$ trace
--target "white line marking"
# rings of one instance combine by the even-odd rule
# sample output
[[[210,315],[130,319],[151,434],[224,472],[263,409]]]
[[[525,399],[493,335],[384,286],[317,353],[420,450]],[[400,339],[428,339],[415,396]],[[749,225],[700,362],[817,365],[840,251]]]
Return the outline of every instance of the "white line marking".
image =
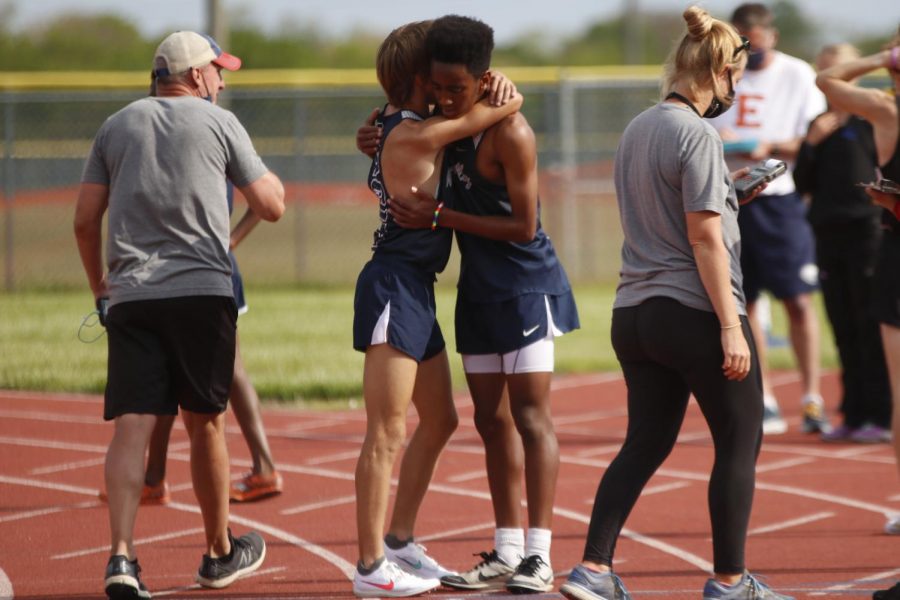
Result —
[[[900,501],[900,494],[896,494],[898,495],[891,496],[887,499],[890,501]]]
[[[160,591],[155,591],[152,593],[153,597],[170,595],[187,591],[204,589],[202,585],[196,584],[178,587]],[[265,575],[269,575],[275,573],[287,570],[287,567],[282,566],[258,570],[239,579],[240,580],[248,579]]]
[[[338,462],[346,460],[359,458],[359,450],[353,450],[349,451],[315,457],[305,460],[304,463],[308,465],[317,465],[332,462]]]
[[[612,372],[598,374],[566,377],[560,380],[555,379],[551,381],[551,391],[553,391],[583,387],[588,387],[600,384],[619,382],[624,380],[622,374],[618,372]]]
[[[415,538],[417,542],[424,542],[439,539],[444,539],[466,533],[470,533],[476,531],[481,531],[487,529],[495,529],[495,521],[490,521],[474,525],[436,533]]]
[[[562,426],[572,423],[583,424],[592,421],[600,420],[625,416],[627,413],[626,408],[619,409],[599,410],[588,412],[584,412],[574,415],[555,417],[553,419],[554,426]]]
[[[657,539],[649,537],[627,528],[622,528],[621,535],[632,540],[671,555],[697,567],[699,569],[707,573],[712,573],[713,569],[713,565],[704,559],[692,553]],[[585,524],[590,524],[590,516],[570,510],[554,507],[553,512],[560,515]]]
[[[105,464],[105,457],[98,457],[79,461],[71,462],[47,466],[33,469],[29,471],[29,475],[45,475],[59,472],[63,472],[75,469],[91,467]]]
[[[486,477],[485,469],[482,468],[477,470],[451,476],[446,478],[446,481],[450,483],[462,483],[468,481]]]
[[[349,495],[307,504],[281,510],[280,515],[292,515],[317,510],[320,508],[325,508],[345,504],[353,503],[356,499],[356,495]]]
[[[106,426],[107,422],[100,417],[91,417],[67,414],[60,414],[51,412],[8,410],[0,410],[0,417],[15,419],[48,422],[78,423],[83,424]]]
[[[886,571],[853,580],[851,582],[844,584],[840,584],[829,587],[824,590],[810,593],[813,596],[822,596],[827,595],[828,592],[848,590],[859,584],[888,579],[893,579],[896,575],[900,574],[900,569],[893,569],[895,570]]]
[[[786,529],[812,522],[829,518],[836,516],[836,513],[829,511],[825,511],[781,522],[759,527],[748,531],[747,535],[757,535]]]
[[[190,535],[203,534],[204,528],[192,528],[133,540],[135,546],[150,544],[156,542],[169,540]],[[78,550],[50,556],[51,560],[63,560],[71,558],[81,557],[100,553],[109,552],[110,547],[108,543],[102,546]]]
[[[0,600],[12,600],[14,597],[14,593],[13,586],[11,582],[5,572],[0,567]]]
[[[75,509],[91,508],[100,505],[99,501],[89,501],[72,505],[58,506],[12,514],[0,517],[0,523],[26,519],[65,511]]]
[[[0,475],[0,483],[4,483],[61,491],[90,496],[96,498],[99,490],[95,488],[88,488],[82,487],[30,479]]]
[[[796,458],[791,458],[760,465],[758,464],[756,468],[756,474],[764,473],[816,462],[816,459],[808,457],[800,457]]]
[[[648,486],[643,489],[641,493],[641,496],[651,495],[684,488],[690,486],[691,482],[673,482],[666,484],[661,484],[653,486]]]
[[[0,436],[0,444],[13,445],[31,447],[38,447],[48,449],[69,450],[96,453],[106,453],[108,446],[88,444],[59,442],[54,440],[45,440],[41,439]]]

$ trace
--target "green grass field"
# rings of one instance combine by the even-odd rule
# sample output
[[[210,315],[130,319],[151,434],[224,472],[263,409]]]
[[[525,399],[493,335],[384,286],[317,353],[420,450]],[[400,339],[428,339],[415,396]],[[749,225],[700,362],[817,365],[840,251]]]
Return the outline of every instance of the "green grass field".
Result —
[[[363,355],[351,349],[351,333],[353,288],[345,286],[310,288],[260,287],[247,290],[250,311],[239,319],[240,345],[250,374],[262,398],[274,400],[343,400],[360,398]],[[0,388],[55,391],[101,392],[105,384],[106,338],[102,336],[92,343],[79,342],[78,329],[83,317],[93,309],[92,298],[86,288],[82,291],[65,290],[0,294]],[[618,368],[608,337],[614,288],[608,285],[579,285],[574,287],[583,328],[557,340],[556,363],[558,373],[612,371]],[[455,350],[452,322],[455,288],[443,283],[437,289],[438,315],[448,342],[455,388],[465,389],[460,362]],[[823,322],[823,364],[828,367],[836,366],[835,353],[828,328]],[[789,368],[793,362],[787,348],[776,348],[770,355],[773,368]],[[774,333],[784,336],[785,328],[783,310],[773,304]],[[102,334],[101,326],[82,329],[82,337],[90,339]]]

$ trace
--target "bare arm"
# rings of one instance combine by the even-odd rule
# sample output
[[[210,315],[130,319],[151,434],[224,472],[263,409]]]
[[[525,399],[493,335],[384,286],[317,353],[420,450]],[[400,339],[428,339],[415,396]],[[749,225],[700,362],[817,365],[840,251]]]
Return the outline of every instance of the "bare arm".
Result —
[[[279,220],[283,214],[285,209],[284,199],[285,191],[281,181],[273,172],[269,171],[261,177],[255,181],[239,189],[246,199],[250,209],[262,219],[273,222]]]
[[[875,128],[892,126],[896,129],[896,106],[891,98],[879,90],[860,87],[851,82],[869,72],[883,67],[888,68],[890,60],[890,51],[883,51],[872,55],[832,66],[819,72],[815,82],[825,95],[833,108],[854,114],[868,120]]]
[[[230,249],[234,250],[243,240],[256,226],[262,220],[249,206],[247,210],[233,229],[230,238]]]
[[[107,295],[107,291],[102,252],[102,220],[108,206],[109,187],[105,185],[84,183],[80,187],[75,211],[74,224],[74,230],[80,256],[88,281],[91,291],[96,299]]]
[[[721,342],[724,355],[723,372],[729,380],[743,380],[750,371],[750,353],[749,346],[743,332],[731,286],[729,256],[722,239],[721,215],[710,211],[686,213],[686,218],[688,238],[692,248],[700,277],[721,325]]]
[[[537,226],[537,210],[538,190],[536,144],[533,133],[524,118],[514,117],[498,125],[491,144],[502,172],[510,199],[512,215],[508,216],[479,216],[447,208],[442,209],[438,218],[438,225],[491,239],[526,243],[534,238]],[[419,190],[411,197],[395,197],[390,200],[391,211],[395,221],[403,227],[418,228],[431,227],[437,202],[428,194]]]
[[[432,152],[439,149],[453,141],[468,137],[485,130],[520,109],[523,103],[523,97],[517,93],[503,106],[493,106],[489,98],[485,98],[480,101],[466,114],[454,119],[439,116],[420,121],[414,124],[403,137],[404,141],[415,145],[418,151],[427,152]]]

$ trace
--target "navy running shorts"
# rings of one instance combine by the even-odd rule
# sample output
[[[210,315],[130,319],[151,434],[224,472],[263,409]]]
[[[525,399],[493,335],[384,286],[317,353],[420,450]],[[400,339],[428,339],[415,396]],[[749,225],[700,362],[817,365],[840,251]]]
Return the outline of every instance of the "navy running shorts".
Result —
[[[873,315],[879,323],[883,323],[895,327],[900,327],[900,232],[886,232],[883,237],[879,251],[873,279],[874,291],[872,298]]]
[[[231,263],[232,271],[231,276],[234,298],[239,316],[245,314],[248,310],[248,308],[245,297],[242,277],[235,257],[233,253],[229,251],[229,256]]]
[[[818,270],[816,266],[814,236],[806,217],[806,206],[798,193],[783,195],[761,196],[741,207],[738,220],[741,234],[741,267],[743,275],[743,287],[747,302],[754,302],[763,290],[768,290],[778,299],[792,298],[815,290],[818,286]]]
[[[457,351],[461,354],[504,354],[524,347],[552,335],[556,336],[577,329],[580,325],[573,294],[569,291],[559,295],[548,295],[540,293],[528,293],[504,301],[485,303],[471,302],[460,292],[456,298],[455,320]]]
[[[104,419],[109,420],[125,414],[176,415],[179,407],[195,413],[217,414],[226,409],[234,369],[237,314],[233,298],[222,296],[188,296],[175,298],[123,302],[110,307],[107,319],[108,349],[108,375],[104,406]]]
[[[434,273],[421,272],[407,265],[371,260],[364,266],[357,280],[354,302],[353,345],[356,350],[364,352],[369,346],[385,343],[420,362],[434,357],[445,349],[445,343],[436,315],[434,292]]]

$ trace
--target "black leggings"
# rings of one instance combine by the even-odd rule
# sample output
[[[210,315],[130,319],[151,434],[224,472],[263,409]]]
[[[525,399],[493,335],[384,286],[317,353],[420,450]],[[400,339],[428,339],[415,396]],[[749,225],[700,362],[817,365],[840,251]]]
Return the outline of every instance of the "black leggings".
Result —
[[[714,313],[689,308],[669,298],[652,298],[635,307],[614,309],[612,320],[612,343],[623,371],[628,390],[628,425],[625,443],[601,479],[595,500],[583,559],[611,566],[618,535],[646,483],[671,452],[682,424],[689,398],[693,393],[711,431],[715,450],[715,460],[708,487],[708,501],[712,525],[715,573],[738,574],[744,571],[744,549],[755,484],[755,465],[762,437],[761,425],[763,412],[761,374],[751,332],[746,317],[741,317],[742,329],[751,349],[752,362],[750,374],[741,382],[726,380],[722,370],[723,356],[720,339],[720,325]]]

